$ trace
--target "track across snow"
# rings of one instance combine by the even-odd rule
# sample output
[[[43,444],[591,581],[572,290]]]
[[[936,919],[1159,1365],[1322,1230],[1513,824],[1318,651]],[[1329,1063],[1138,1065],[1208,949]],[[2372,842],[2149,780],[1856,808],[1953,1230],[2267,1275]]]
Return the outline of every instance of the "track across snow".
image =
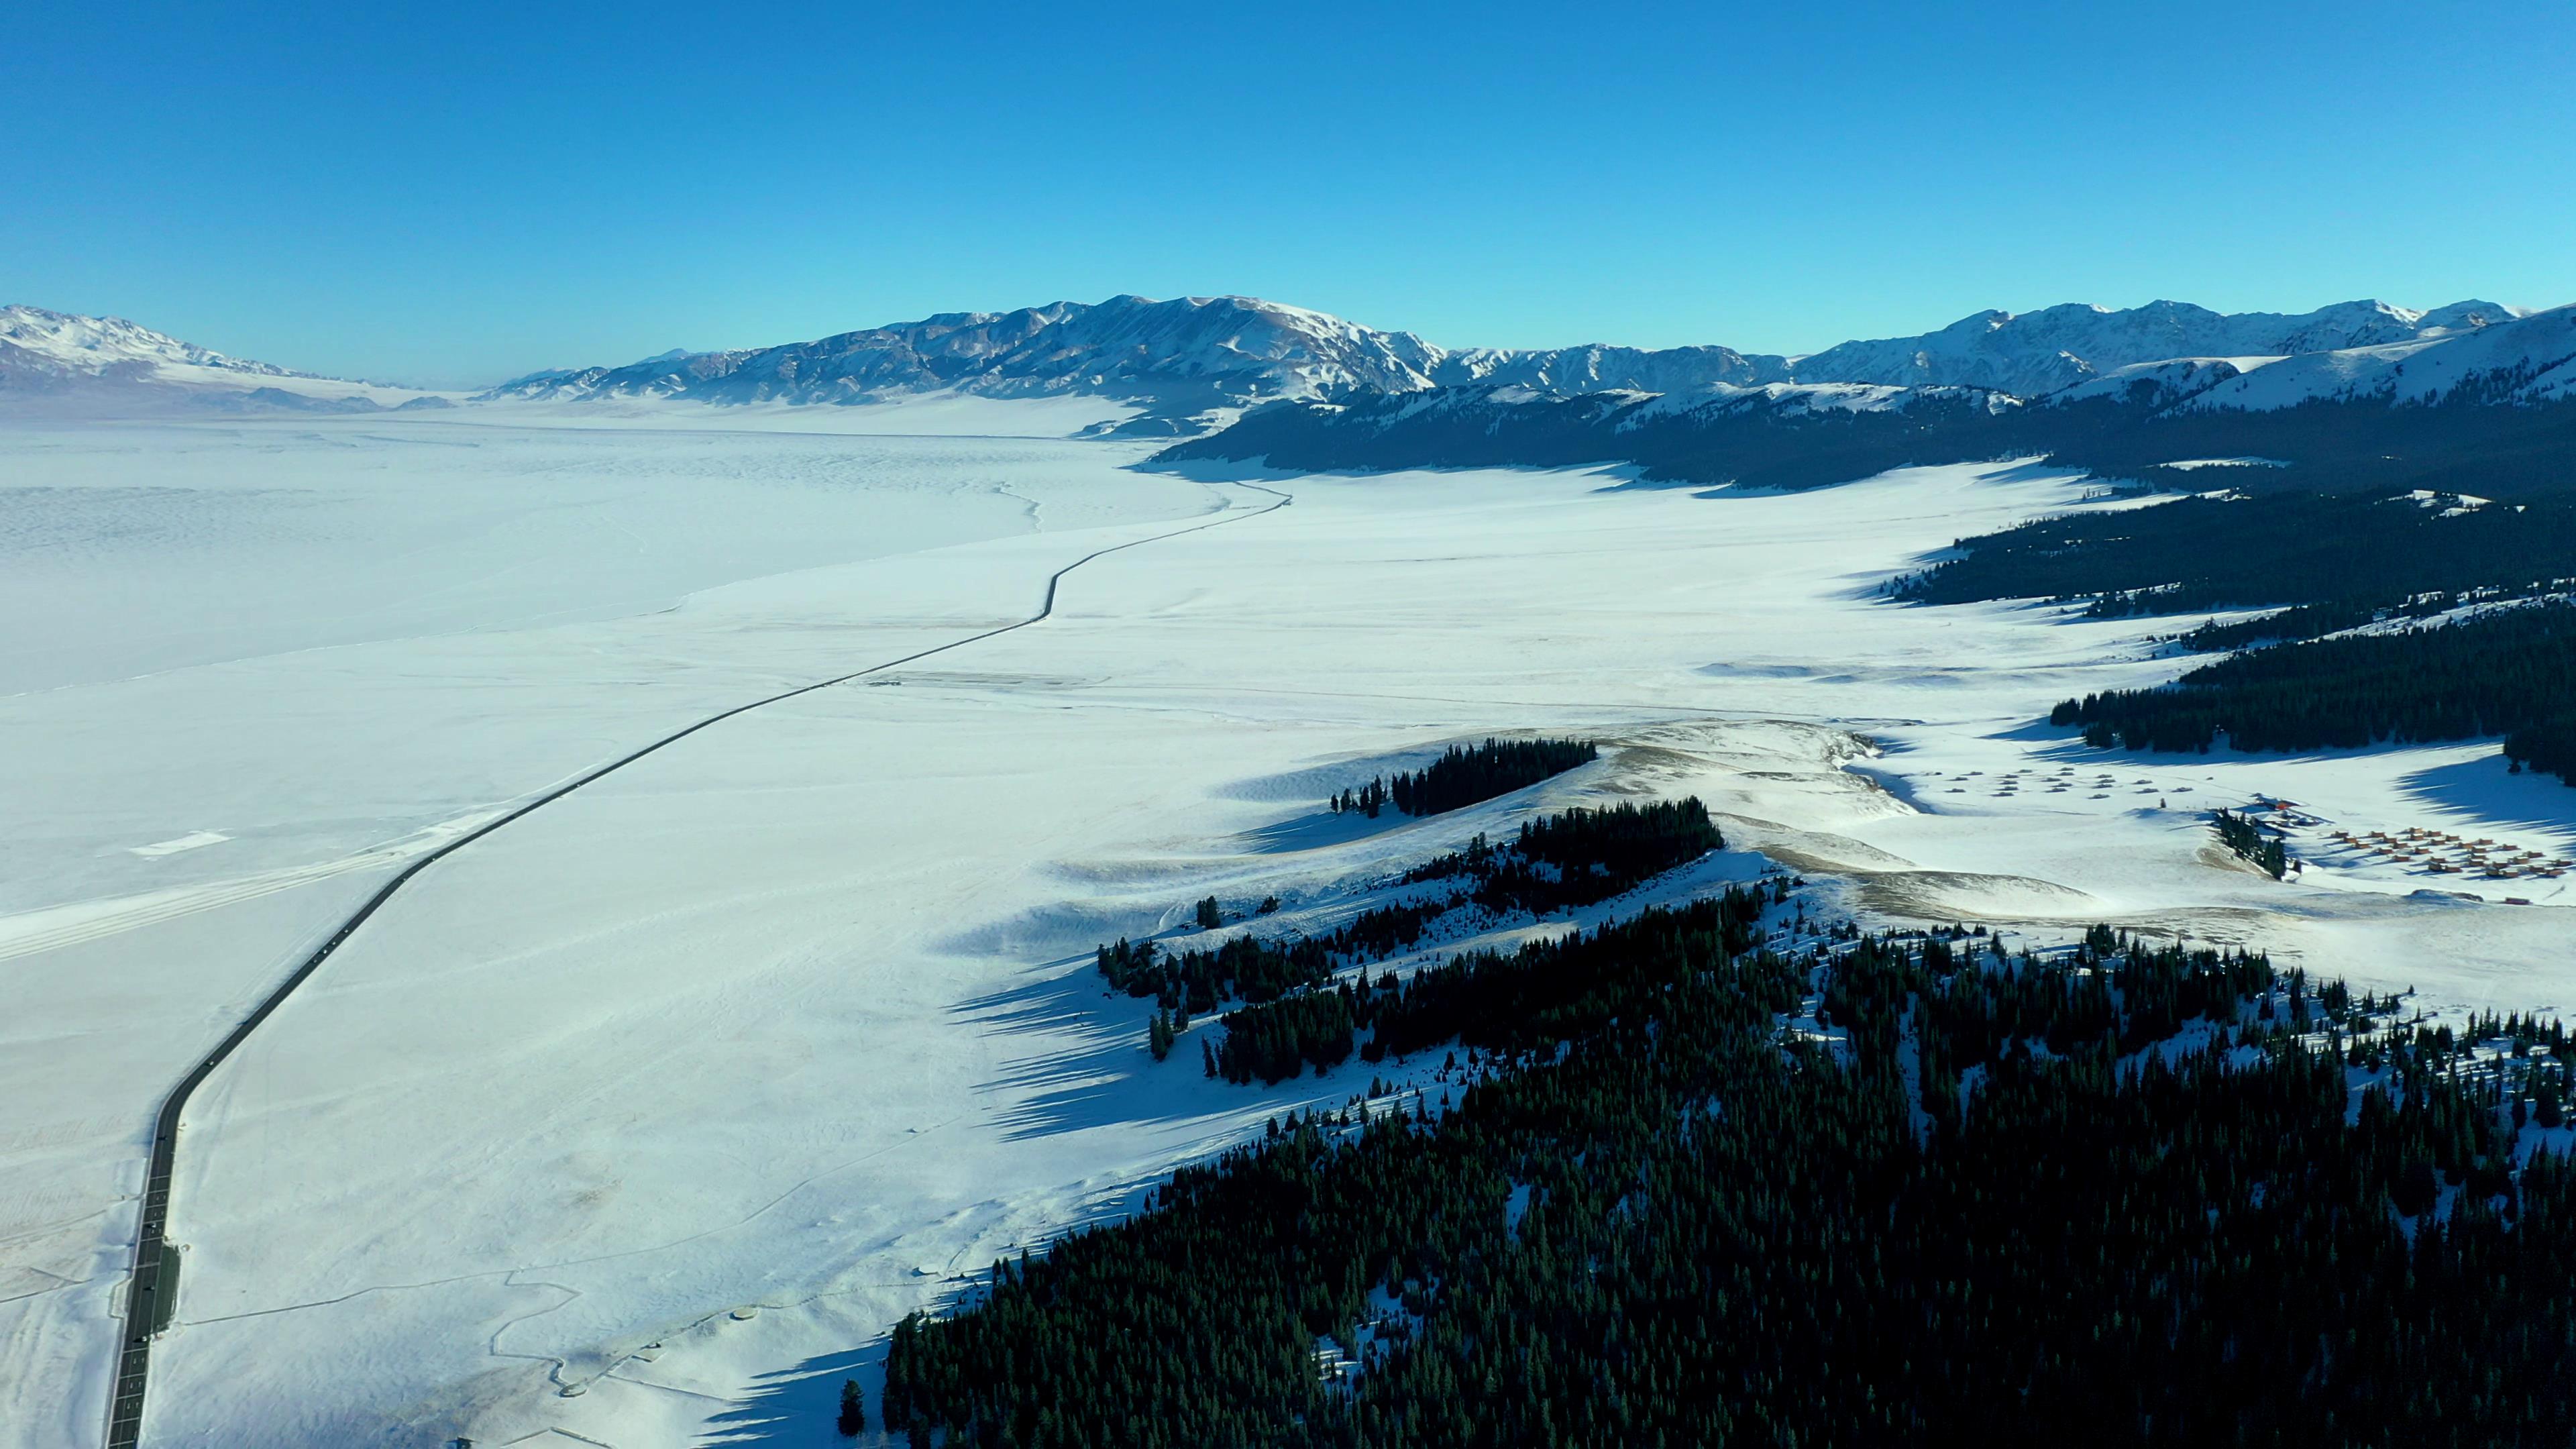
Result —
[[[1231,485],[1270,495],[1277,501],[1260,508],[1094,550],[1049,574],[1040,609],[1023,619],[850,672],[766,696],[702,718],[551,789],[418,859],[386,883],[354,912],[175,1086],[158,1111],[142,1200],[125,1312],[126,1332],[119,1354],[105,1441],[108,1449],[134,1449],[139,1442],[154,1333],[168,1322],[175,1277],[164,1278],[176,1264],[164,1247],[169,1190],[174,1172],[180,1120],[194,1091],[228,1058],[373,915],[405,885],[436,862],[522,818],[679,741],[733,717],[1035,625],[1052,616],[1061,582],[1075,570],[1110,554],[1269,514],[1294,502],[1293,494],[1239,481]]]

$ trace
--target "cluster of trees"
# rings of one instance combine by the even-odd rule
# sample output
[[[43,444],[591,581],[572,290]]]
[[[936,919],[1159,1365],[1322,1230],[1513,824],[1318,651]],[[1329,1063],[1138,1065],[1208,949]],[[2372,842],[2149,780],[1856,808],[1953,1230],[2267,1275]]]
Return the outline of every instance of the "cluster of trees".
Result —
[[[1590,741],[1548,738],[1506,742],[1489,738],[1476,747],[1451,746],[1440,758],[1420,770],[1376,778],[1356,789],[1345,789],[1329,802],[1335,813],[1357,812],[1374,819],[1389,802],[1402,813],[1414,816],[1437,814],[1471,805],[1517,790],[1598,759],[1597,745]]]
[[[1221,1043],[1212,1049],[1202,1042],[1207,1073],[1239,1084],[1258,1079],[1270,1084],[1300,1074],[1310,1063],[1318,1076],[1347,1060],[1354,1050],[1355,1032],[1366,1009],[1366,990],[1346,986],[1300,992],[1275,1001],[1230,1012],[1223,1019],[1225,1030]]]
[[[2505,608],[2444,625],[2344,636],[2252,650],[2193,670],[2171,685],[2149,690],[2112,692],[2059,702],[2050,715],[2051,724],[2081,727],[2087,742],[2098,747],[2207,751],[2221,735],[2238,751],[2304,750],[2518,735],[2514,758],[2576,780],[2565,745],[2576,732],[2576,608],[2559,602]]]
[[[1189,1016],[1186,1007],[1168,1009],[1158,1006],[1150,1016],[1148,1028],[1148,1050],[1153,1059],[1159,1062],[1167,1059],[1179,1036],[1188,1030]]]
[[[2576,1176],[2561,1155],[2513,1150],[2518,1121],[2567,1094],[2563,1031],[2526,1030],[2509,1056],[2250,956],[2147,946],[2100,929],[2071,957],[2010,959],[1968,943],[1863,939],[1829,958],[1730,949],[1719,910],[1693,907],[1589,933],[1549,1025],[1514,1028],[1492,1010],[1497,1042],[1527,1042],[1441,1114],[1416,1098],[1287,1121],[1267,1142],[1174,1174],[1145,1213],[994,1267],[988,1291],[951,1316],[908,1318],[891,1344],[882,1418],[916,1444],[1360,1449],[1894,1442],[2477,1445],[2563,1440],[2576,1408]],[[2355,1111],[2348,1067],[2375,1071]],[[1479,971],[1461,989],[1511,989]]]
[[[1690,799],[1639,806],[1627,803],[1604,809],[1576,808],[1524,824],[1512,846],[1496,849],[1480,834],[1466,851],[1444,855],[1404,876],[1405,883],[1464,877],[1473,883],[1465,893],[1373,907],[1326,936],[1268,939],[1243,934],[1212,947],[1170,952],[1154,941],[1119,940],[1096,948],[1096,966],[1112,987],[1133,996],[1155,998],[1161,1012],[1177,1013],[1183,1030],[1189,1014],[1236,1000],[1256,1006],[1326,982],[1339,968],[1401,952],[1416,945],[1432,922],[1470,900],[1498,914],[1522,909],[1537,915],[1607,899],[1724,843],[1701,801]],[[1214,908],[1211,898],[1199,903],[1202,918]],[[1159,1030],[1149,1028],[1149,1045],[1162,1039]]]
[[[1497,914],[1523,910],[1539,916],[1608,899],[1725,844],[1702,802],[1690,796],[1682,800],[1592,809],[1579,807],[1523,824],[1511,844],[1496,848],[1480,832],[1465,850],[1441,855],[1407,872],[1405,883],[1461,878],[1472,882],[1467,898]]]
[[[1406,949],[1419,940],[1428,924],[1453,907],[1451,901],[1398,903],[1365,911],[1343,927],[1323,936],[1273,940],[1240,935],[1216,946],[1173,953],[1151,939],[1134,943],[1124,938],[1096,948],[1096,967],[1114,988],[1136,997],[1154,996],[1165,1011],[1208,1010],[1225,1001],[1267,1002],[1293,989],[1326,981],[1340,966]]]
[[[2262,638],[2312,637],[2390,614],[2435,610],[2462,596],[2493,592],[2509,598],[2544,592],[2576,579],[2576,502],[2557,499],[2456,511],[2412,499],[2288,493],[2249,498],[2189,497],[2148,508],[2062,515],[1956,543],[1960,556],[1895,584],[1896,596],[1936,604],[2014,598],[2092,598],[2095,616],[2186,613],[2265,604],[2303,605],[2253,624],[2208,628],[2188,636],[2204,647],[2229,647]]]
[[[2556,775],[2564,782],[2576,786],[2576,712],[2558,715],[2516,728],[2507,735],[2502,749],[2516,770],[2528,768]]]
[[[2275,879],[2281,878],[2287,870],[2286,848],[2278,837],[2266,837],[2255,822],[2221,808],[2213,814],[2213,826],[2220,840],[2232,853],[2264,870]]]
[[[1470,952],[1401,980],[1389,973],[1372,982],[1364,968],[1354,982],[1302,992],[1226,1014],[1224,1043],[1210,1058],[1211,1073],[1235,1082],[1284,1080],[1311,1066],[1319,1076],[1352,1056],[1359,1031],[1374,1032],[1357,1053],[1371,1064],[1453,1042],[1491,1052],[1517,1052],[1591,1033],[1601,1026],[1598,1014],[1630,1003],[1629,996],[1600,989],[1602,975],[1622,970],[1635,952],[1651,951],[1675,969],[1700,969],[1750,949],[1766,899],[1761,891],[1730,887],[1723,895],[1557,940],[1528,943],[1512,953]]]
[[[1480,951],[1416,973],[1409,982],[1383,975],[1373,987],[1364,966],[1356,982],[1326,988],[1318,983],[1227,1013],[1223,1046],[1205,1050],[1208,1072],[1235,1082],[1284,1080],[1311,1066],[1319,1076],[1350,1058],[1360,1030],[1374,1029],[1373,1039],[1356,1049],[1371,1064],[1453,1038],[1488,1048],[1569,1034],[1555,1012],[1584,995],[1591,942],[1580,936],[1562,942],[1533,944],[1508,957]],[[1629,804],[1598,810],[1578,808],[1525,824],[1512,846],[1493,849],[1480,834],[1465,852],[1442,856],[1412,872],[1409,880],[1472,875],[1477,883],[1465,897],[1496,911],[1546,911],[1613,896],[1723,843],[1700,801],[1695,798],[1640,807]],[[1719,951],[1743,950],[1762,908],[1757,895],[1733,889],[1682,914]],[[1454,898],[1390,910],[1443,913],[1459,902]],[[1344,940],[1361,934],[1366,915],[1343,932]]]

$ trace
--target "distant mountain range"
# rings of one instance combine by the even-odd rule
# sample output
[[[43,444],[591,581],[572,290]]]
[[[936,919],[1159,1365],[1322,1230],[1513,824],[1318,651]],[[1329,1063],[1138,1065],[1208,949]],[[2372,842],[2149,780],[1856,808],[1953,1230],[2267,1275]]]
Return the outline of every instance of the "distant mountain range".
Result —
[[[1308,471],[1475,466],[1637,465],[1644,480],[1790,488],[1838,482],[1905,465],[2043,455],[2105,475],[2204,488],[2217,476],[2239,486],[2345,491],[2386,486],[2510,493],[2576,491],[2576,306],[2486,320],[2390,312],[2388,325],[2414,327],[2408,339],[2285,356],[2192,357],[2099,366],[2084,381],[2033,395],[1958,383],[1780,382],[1665,391],[1612,390],[1568,395],[1510,383],[1287,402],[1248,413],[1229,428],[1166,448],[1163,459],[1222,458]],[[2251,458],[2278,466],[2201,473],[2208,465]],[[1893,357],[1895,348],[1872,345],[1843,352]]]
[[[2182,358],[2233,359],[2232,366],[2322,350],[2413,344],[2473,333],[2520,315],[2504,305],[2471,300],[2423,313],[2375,302],[2348,302],[2302,314],[2226,314],[2166,301],[2120,312],[2074,304],[2026,314],[1983,312],[1932,334],[1843,344],[1809,356],[1747,354],[1720,345],[1651,350],[1601,345],[1543,349],[1448,349],[1409,333],[1376,330],[1315,311],[1239,297],[1151,300],[1125,295],[1097,305],[1064,303],[1000,314],[959,313],[767,348],[663,356],[619,367],[545,371],[508,381],[483,398],[679,397],[714,402],[851,403],[945,388],[1004,397],[1084,393],[1130,400],[1146,410],[1136,431],[1194,432],[1260,403],[1502,385],[1562,396],[1616,390],[1670,394],[1777,383],[1967,386],[2031,397],[2083,384],[2140,364]]]
[[[1198,438],[1184,453],[1309,459],[1312,466],[1399,466],[1432,461],[1538,461],[1526,447],[1492,458],[1502,439],[1546,435],[1592,460],[1630,458],[1632,435],[1734,434],[1833,417],[2008,417],[2109,399],[2127,413],[2271,409],[2309,400],[2543,402],[2569,395],[2576,316],[2471,300],[2422,312],[2364,300],[2297,314],[2224,313],[2173,301],[2120,310],[2070,304],[2022,314],[1986,311],[1921,336],[1848,342],[1808,355],[1750,354],[1725,347],[1454,349],[1309,310],[1241,297],[1150,299],[1123,295],[1095,305],[1063,302],[1006,313],[956,313],[765,348],[665,354],[630,365],[533,372],[463,400],[476,403],[676,400],[715,404],[859,404],[940,394],[1102,398],[1136,411],[1117,431]],[[0,309],[0,401],[92,410],[167,406],[348,411],[451,405],[452,397],[325,378],[226,356],[126,322],[18,306]]]

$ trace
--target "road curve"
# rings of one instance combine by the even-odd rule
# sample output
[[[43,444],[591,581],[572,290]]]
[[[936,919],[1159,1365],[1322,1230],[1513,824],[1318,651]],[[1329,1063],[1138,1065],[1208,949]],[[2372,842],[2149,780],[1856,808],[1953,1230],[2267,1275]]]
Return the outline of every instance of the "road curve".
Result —
[[[1040,609],[1024,619],[848,673],[774,694],[707,716],[549,790],[410,864],[369,898],[172,1089],[156,1117],[124,1316],[124,1334],[111,1396],[105,1442],[108,1449],[135,1449],[139,1442],[153,1337],[166,1324],[175,1288],[176,1255],[165,1247],[166,1216],[180,1121],[192,1093],[364,923],[408,882],[439,860],[552,803],[682,739],[738,715],[1034,625],[1051,617],[1062,579],[1079,568],[1112,553],[1264,515],[1292,504],[1294,496],[1253,483],[1232,485],[1275,496],[1277,501],[1247,513],[1228,512],[1217,519],[1095,550],[1049,575]]]

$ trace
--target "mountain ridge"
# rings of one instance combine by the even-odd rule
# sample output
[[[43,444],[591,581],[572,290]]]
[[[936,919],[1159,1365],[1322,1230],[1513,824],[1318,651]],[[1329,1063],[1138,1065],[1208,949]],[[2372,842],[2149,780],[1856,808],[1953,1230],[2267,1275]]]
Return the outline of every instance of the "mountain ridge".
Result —
[[[64,313],[26,304],[0,305],[0,403],[52,404],[69,413],[151,411],[190,407],[244,410],[367,412],[402,406],[445,406],[447,400],[420,391],[315,374],[221,353],[121,318]]]
[[[2373,300],[2339,303],[2305,313],[2228,313],[2166,300],[2124,310],[2072,303],[2027,313],[1979,312],[1930,334],[1845,342],[1808,355],[1746,353],[1717,344],[1646,350],[1598,342],[1546,349],[1447,348],[1409,332],[1374,329],[1322,312],[1239,296],[1151,299],[1125,294],[1095,305],[1062,301],[1006,313],[950,313],[797,343],[661,357],[617,367],[542,370],[495,386],[479,398],[690,397],[713,402],[845,403],[944,387],[1011,397],[1087,390],[1132,398],[1146,408],[1149,429],[1186,431],[1267,402],[1320,399],[1351,392],[1404,393],[1452,386],[1517,385],[1557,394],[1626,390],[1672,394],[1718,384],[1822,383],[1983,387],[2029,397],[2139,364],[2191,356],[2264,357],[2436,338],[2517,318],[2521,310],[2475,299],[2420,312]]]
[[[1746,353],[1717,344],[1648,349],[1597,343],[1546,349],[1452,348],[1302,307],[1239,296],[1154,299],[1124,294],[1099,303],[1057,302],[1005,312],[952,312],[765,347],[666,353],[624,365],[537,370],[472,395],[473,402],[674,399],[715,404],[863,404],[945,392],[1008,398],[1096,396],[1134,409],[1128,421],[1090,430],[1180,436],[1211,433],[1268,404],[1514,387],[1550,397],[1629,392],[1715,400],[1719,388],[1977,388],[2016,398],[2073,397],[2150,382],[2170,402],[2254,406],[2295,387],[2367,391],[2425,347],[2513,327],[2535,313],[2476,299],[2418,312],[2378,301],[2341,302],[2302,313],[2227,313],[2169,300],[2126,309],[2072,303],[2021,313],[1985,311],[1917,336],[1847,341],[1808,355]],[[225,355],[118,318],[92,318],[21,305],[0,309],[0,398],[56,398],[102,407],[129,404],[370,411],[390,405],[447,406],[447,397],[334,379]],[[1811,393],[1774,396],[1773,405],[1859,407],[1853,397]]]
[[[2339,490],[2388,486],[2505,493],[2576,489],[2576,304],[2469,327],[2414,327],[2411,340],[2279,357],[2187,358],[2132,364],[2035,398],[1966,384],[1814,383],[1717,384],[1678,392],[1608,391],[1567,396],[1510,384],[1282,403],[1248,413],[1227,429],[1166,448],[1157,458],[1249,460],[1300,471],[1370,471],[1430,467],[1633,465],[1645,480],[1778,488],[1821,486],[1908,465],[2044,456],[2103,475],[2195,488],[2189,470],[2208,458],[2260,457],[2283,464],[2244,486]]]

